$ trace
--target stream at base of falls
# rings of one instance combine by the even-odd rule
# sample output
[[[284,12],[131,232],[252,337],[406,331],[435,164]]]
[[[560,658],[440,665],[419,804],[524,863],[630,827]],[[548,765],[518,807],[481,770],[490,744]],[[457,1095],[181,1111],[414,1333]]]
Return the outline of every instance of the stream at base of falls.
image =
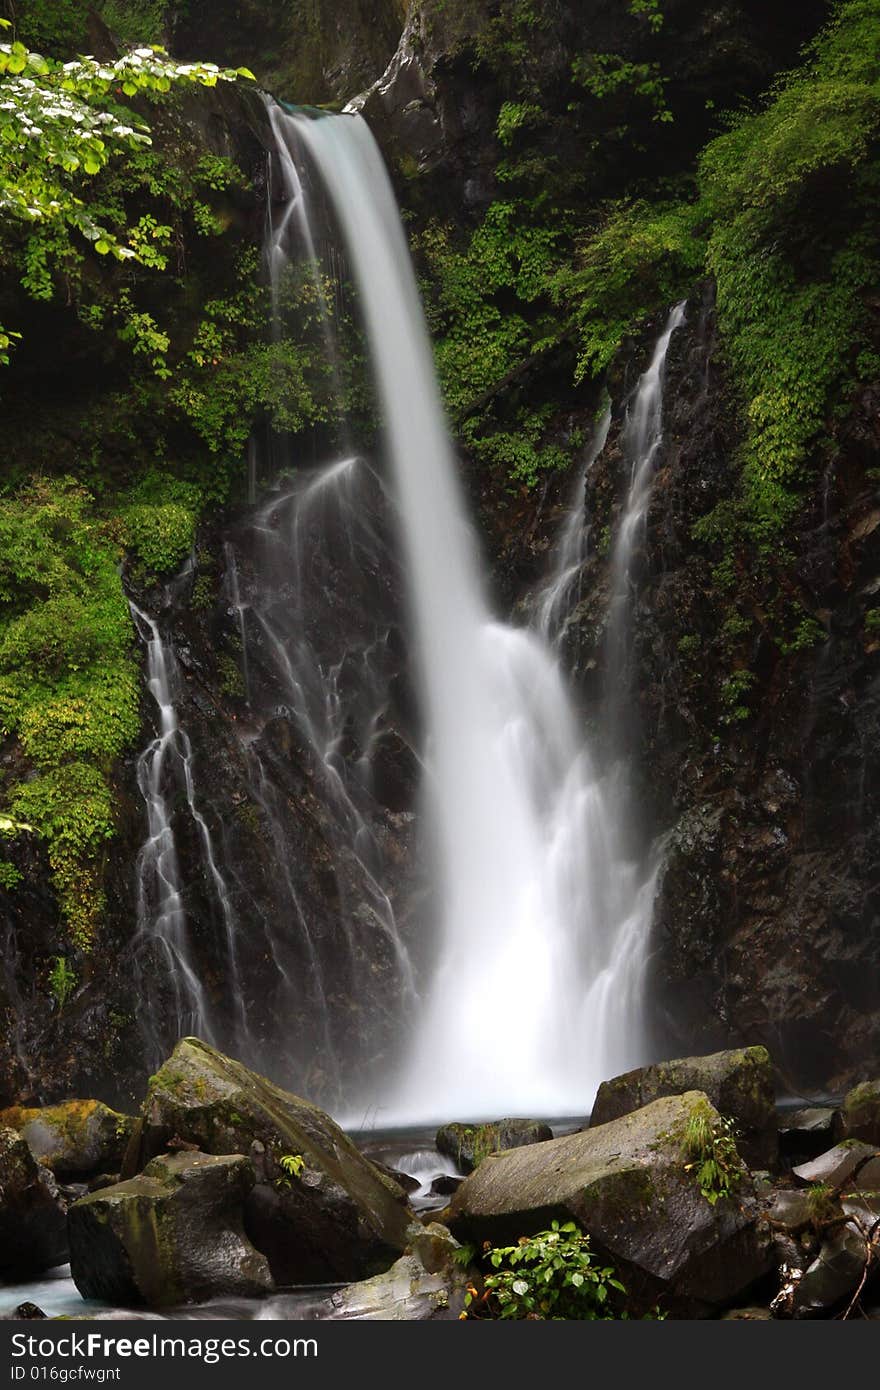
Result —
[[[30,1302],[49,1318],[70,1318],[140,1320],[184,1319],[189,1320],[332,1320],[335,1316],[333,1294],[348,1286],[341,1284],[312,1285],[286,1289],[264,1299],[216,1298],[200,1304],[190,1304],[161,1310],[115,1307],[80,1295],[71,1276],[69,1265],[62,1265],[24,1283],[0,1283],[0,1320],[18,1318],[17,1309]],[[442,1179],[460,1179],[462,1174],[452,1161],[438,1152],[435,1143],[435,1129],[405,1128],[350,1134],[365,1157],[410,1179],[419,1185],[409,1192],[409,1203],[421,1217],[448,1205],[450,1189]],[[552,1122],[554,1138],[574,1131],[587,1122],[582,1118],[563,1117]],[[435,1184],[444,1190],[432,1190]]]

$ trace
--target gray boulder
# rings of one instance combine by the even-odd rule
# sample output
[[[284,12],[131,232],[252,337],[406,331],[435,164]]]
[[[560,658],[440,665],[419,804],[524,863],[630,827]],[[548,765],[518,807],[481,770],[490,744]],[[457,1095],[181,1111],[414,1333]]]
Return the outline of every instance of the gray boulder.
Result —
[[[48,1268],[64,1263],[67,1257],[67,1229],[66,1204],[60,1195],[52,1172],[37,1162],[23,1137],[15,1129],[0,1126],[0,1278],[11,1281],[30,1277]]]
[[[812,1161],[795,1167],[792,1171],[801,1181],[812,1184],[822,1183],[835,1190],[859,1188],[863,1190],[880,1190],[880,1154],[874,1145],[857,1140],[847,1140],[835,1146]]]
[[[265,1253],[277,1284],[340,1282],[364,1278],[388,1268],[407,1245],[407,1229],[413,1215],[402,1189],[367,1160],[331,1118],[312,1104],[284,1090],[195,1038],[181,1040],[168,1062],[151,1079],[141,1115],[126,1156],[123,1177],[136,1173],[169,1144],[191,1143],[210,1154],[246,1153],[253,1159],[257,1181],[245,1204],[245,1227],[256,1248]]]
[[[552,1131],[546,1123],[529,1119],[508,1118],[480,1124],[448,1123],[437,1131],[435,1143],[439,1152],[449,1158],[466,1174],[472,1172],[487,1155],[549,1140],[553,1137]]]
[[[845,1096],[838,1117],[839,1134],[841,1138],[857,1138],[880,1147],[880,1079],[862,1083],[854,1088]]]
[[[414,1226],[411,1231],[411,1243],[405,1254],[386,1272],[366,1281],[353,1284],[331,1296],[332,1318],[336,1320],[456,1320],[462,1311],[470,1277],[466,1269],[455,1261],[455,1252],[461,1248],[444,1226],[433,1223],[426,1227]]]
[[[797,1318],[815,1316],[832,1309],[855,1290],[864,1268],[866,1256],[864,1240],[855,1227],[848,1223],[841,1228],[830,1233],[823,1242],[817,1257],[809,1266],[795,1288],[791,1304],[791,1315]]]
[[[674,1060],[639,1068],[602,1083],[598,1090],[589,1127],[599,1126],[645,1106],[657,1099],[696,1090],[704,1092],[718,1111],[733,1120],[737,1129],[737,1145],[744,1160],[753,1168],[773,1167],[778,1157],[778,1138],[772,1065],[766,1048],[756,1046],[697,1057]]]
[[[0,1112],[0,1125],[8,1125],[22,1133],[36,1159],[48,1167],[62,1180],[102,1172],[118,1172],[135,1122],[133,1118],[115,1111],[97,1100],[74,1100],[46,1108],[14,1107]]]
[[[597,1254],[612,1261],[628,1291],[628,1305],[634,1312],[645,1311],[659,1301],[661,1308],[687,1315],[703,1315],[734,1300],[771,1267],[767,1230],[759,1225],[751,1178],[736,1154],[729,1160],[735,1193],[712,1204],[701,1192],[686,1141],[690,1121],[703,1119],[717,1126],[720,1118],[703,1093],[689,1092],[682,1096],[666,1097],[599,1127],[486,1158],[453,1196],[446,1218],[455,1237],[475,1243],[509,1244],[547,1227],[552,1218],[572,1219],[591,1236]]]
[[[267,1261],[250,1243],[243,1229],[243,1204],[256,1179],[250,1160],[241,1155],[213,1156],[189,1152],[154,1159],[140,1176],[85,1196],[70,1207],[69,1216],[71,1274],[82,1296],[114,1303],[165,1306],[203,1300],[220,1295],[260,1297],[275,1289]]]

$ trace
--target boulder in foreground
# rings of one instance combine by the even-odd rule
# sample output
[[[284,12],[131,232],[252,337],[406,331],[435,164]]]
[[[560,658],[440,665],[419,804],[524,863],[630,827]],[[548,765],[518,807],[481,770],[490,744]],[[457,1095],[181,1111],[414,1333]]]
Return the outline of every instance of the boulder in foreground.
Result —
[[[332,1317],[336,1320],[382,1320],[405,1321],[456,1320],[463,1310],[470,1274],[454,1259],[459,1246],[445,1227],[433,1222],[425,1228],[415,1225],[411,1230],[411,1243],[406,1252],[389,1270],[368,1280],[353,1284],[331,1296]]]
[[[154,1159],[139,1176],[83,1197],[70,1207],[69,1218],[71,1274],[82,1296],[118,1304],[164,1306],[203,1300],[216,1296],[260,1297],[275,1289],[267,1261],[248,1240],[243,1229],[243,1205],[256,1180],[251,1162],[242,1155],[213,1156],[188,1152]]]
[[[152,1081],[125,1160],[123,1176],[133,1175],[170,1144],[188,1143],[214,1155],[245,1153],[253,1160],[257,1181],[245,1204],[245,1228],[254,1245],[267,1256],[277,1284],[291,1284],[354,1281],[387,1269],[407,1245],[407,1229],[413,1215],[401,1187],[374,1167],[327,1114],[195,1038],[183,1039]]]
[[[24,1138],[12,1128],[0,1126],[0,1279],[11,1281],[30,1277],[46,1269],[64,1263],[67,1257],[67,1228],[66,1205],[60,1196],[52,1173],[35,1159]]]
[[[771,1267],[766,1231],[759,1228],[751,1178],[735,1152],[729,1160],[734,1192],[712,1203],[700,1191],[686,1139],[695,1121],[708,1119],[715,1128],[721,1119],[702,1093],[690,1092],[681,1096],[665,1097],[609,1123],[571,1135],[486,1158],[454,1195],[446,1218],[455,1237],[475,1243],[508,1244],[546,1228],[552,1218],[572,1219],[591,1236],[596,1253],[612,1261],[627,1289],[632,1312],[645,1312],[656,1303],[664,1310],[697,1317],[730,1303]]]
[[[703,1056],[668,1061],[639,1068],[602,1083],[598,1091],[590,1122],[591,1127],[599,1126],[639,1109],[660,1098],[697,1090],[704,1092],[717,1110],[734,1121],[737,1129],[737,1146],[745,1161],[755,1169],[773,1168],[778,1156],[778,1139],[774,1084],[770,1057],[765,1047],[755,1046]]]

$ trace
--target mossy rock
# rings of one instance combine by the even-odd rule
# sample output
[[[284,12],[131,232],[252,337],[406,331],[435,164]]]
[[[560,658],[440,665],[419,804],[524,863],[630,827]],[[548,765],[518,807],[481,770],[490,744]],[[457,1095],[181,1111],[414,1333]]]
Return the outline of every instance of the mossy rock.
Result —
[[[400,1321],[457,1320],[462,1312],[472,1274],[455,1259],[460,1247],[445,1227],[435,1222],[425,1227],[413,1226],[411,1244],[403,1256],[384,1273],[351,1285],[332,1296],[333,1319]]]
[[[256,1180],[253,1166],[244,1155],[213,1156],[188,1152],[154,1159],[140,1176],[85,1196],[69,1208],[71,1273],[82,1296],[125,1305],[167,1306],[219,1296],[260,1297],[273,1291],[274,1285],[266,1258],[255,1249],[244,1232],[243,1205]]]
[[[438,1130],[435,1139],[437,1150],[453,1161],[464,1174],[470,1173],[490,1154],[552,1139],[552,1131],[548,1125],[538,1120],[509,1118],[480,1124],[449,1123]]]
[[[839,1122],[842,1138],[856,1138],[880,1146],[880,1078],[859,1084],[846,1095],[841,1106]]]
[[[114,1111],[98,1100],[72,1100],[61,1104],[44,1108],[12,1107],[0,1113],[0,1124],[10,1125],[21,1133],[35,1157],[62,1180],[105,1172],[118,1172],[135,1124],[135,1118]]]
[[[151,1082],[123,1167],[123,1177],[133,1176],[172,1141],[194,1144],[208,1154],[248,1153],[254,1160],[257,1182],[245,1205],[246,1229],[257,1248],[267,1254],[276,1282],[286,1284],[351,1281],[387,1269],[407,1245],[407,1228],[413,1215],[402,1189],[367,1160],[329,1116],[309,1102],[282,1089],[196,1038],[183,1039]]]
[[[12,1281],[30,1277],[65,1261],[67,1257],[67,1232],[66,1205],[60,1196],[52,1173],[36,1160],[24,1138],[9,1126],[0,1126],[0,1279]]]
[[[769,1269],[768,1241],[758,1219],[751,1178],[737,1156],[734,1161],[735,1192],[712,1203],[701,1192],[684,1143],[690,1119],[697,1114],[719,1124],[720,1118],[703,1093],[692,1091],[682,1096],[665,1097],[602,1126],[486,1158],[455,1194],[445,1217],[455,1237],[475,1243],[507,1244],[546,1228],[552,1219],[573,1220],[591,1236],[595,1250],[619,1269],[633,1312],[646,1311],[659,1301],[661,1307],[682,1315],[700,1315],[730,1303]]]
[[[721,1114],[733,1120],[737,1133],[737,1146],[744,1159],[754,1168],[772,1168],[778,1159],[778,1137],[772,1065],[767,1050],[759,1045],[702,1056],[673,1060],[639,1068],[602,1083],[598,1090],[590,1121],[591,1128],[605,1124],[664,1096],[679,1095],[691,1090],[702,1090]]]

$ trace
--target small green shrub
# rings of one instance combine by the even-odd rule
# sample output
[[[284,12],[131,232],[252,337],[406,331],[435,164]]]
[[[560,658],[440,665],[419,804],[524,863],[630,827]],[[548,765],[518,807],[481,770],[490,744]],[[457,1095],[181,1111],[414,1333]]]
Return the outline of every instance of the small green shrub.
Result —
[[[699,1102],[688,1117],[682,1144],[685,1171],[693,1172],[703,1197],[713,1206],[720,1200],[731,1196],[742,1179],[742,1166],[736,1147],[733,1124],[729,1119],[714,1114],[707,1102]]]
[[[76,975],[65,958],[61,956],[55,956],[49,975],[49,988],[59,1010],[63,1009],[75,990],[78,982]]]
[[[488,1275],[483,1282],[489,1299],[480,1301],[479,1310],[482,1314],[507,1319],[582,1320],[612,1320],[615,1316],[612,1307],[614,1293],[625,1294],[626,1290],[611,1267],[595,1264],[589,1239],[574,1223],[553,1221],[549,1229],[521,1239],[516,1246],[489,1248],[486,1258],[496,1273]],[[466,1296],[466,1308],[477,1310],[473,1292]]]
[[[21,871],[12,862],[5,860],[0,860],[0,887],[8,892],[13,891],[21,882],[23,877]]]

